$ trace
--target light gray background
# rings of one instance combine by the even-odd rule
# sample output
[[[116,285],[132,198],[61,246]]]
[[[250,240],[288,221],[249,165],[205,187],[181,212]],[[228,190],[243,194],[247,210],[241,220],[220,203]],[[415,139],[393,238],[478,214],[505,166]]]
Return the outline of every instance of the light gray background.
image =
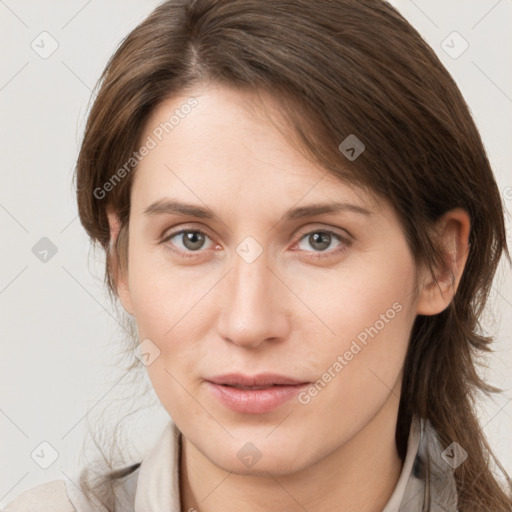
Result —
[[[0,0],[0,110],[1,172],[0,201],[1,262],[0,269],[0,335],[2,350],[0,361],[0,506],[5,505],[21,492],[41,482],[67,477],[75,470],[86,431],[86,420],[103,407],[119,407],[109,401],[132,392],[122,383],[117,383],[122,374],[115,371],[115,356],[124,332],[117,324],[102,285],[103,261],[101,254],[93,254],[78,218],[71,178],[92,89],[107,60],[123,37],[159,3],[155,0],[48,0]],[[457,81],[471,109],[484,140],[508,209],[512,208],[512,0],[394,0],[394,4],[431,44]],[[512,289],[510,268],[502,266],[487,317],[488,326],[499,336],[486,374],[491,383],[504,389],[503,395],[479,404],[483,428],[505,468],[512,473],[512,336]],[[168,418],[158,405],[133,416],[134,439],[141,454],[151,445]],[[48,237],[59,251],[44,264],[32,253],[32,248],[42,237]],[[58,459],[47,469],[41,468],[30,456],[34,450],[48,459],[52,450],[39,443],[46,441],[58,452]],[[31,47],[31,43],[42,52],[51,49],[52,37],[59,46],[49,58],[43,58]],[[456,31],[470,44],[467,50],[455,59],[444,48],[455,55],[465,43],[451,32]],[[52,36],[40,36],[44,30]]]

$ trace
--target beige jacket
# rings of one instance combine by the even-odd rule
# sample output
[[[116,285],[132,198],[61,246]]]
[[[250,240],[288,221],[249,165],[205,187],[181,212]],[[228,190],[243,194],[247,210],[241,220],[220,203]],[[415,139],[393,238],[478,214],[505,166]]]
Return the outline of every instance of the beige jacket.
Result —
[[[408,440],[407,455],[397,484],[383,512],[421,512],[424,498],[425,481],[424,474],[426,450],[430,452],[432,477],[430,490],[433,501],[430,512],[457,512],[457,501],[455,483],[449,457],[443,456],[436,434],[429,424],[415,418],[412,423]],[[179,469],[180,432],[171,420],[149,454],[142,462],[139,468],[125,478],[122,488],[123,496],[118,497],[116,510],[125,512],[180,512]],[[101,505],[87,501],[77,485],[78,472],[68,480],[56,480],[41,484],[24,492],[8,505],[4,512],[108,512]]]

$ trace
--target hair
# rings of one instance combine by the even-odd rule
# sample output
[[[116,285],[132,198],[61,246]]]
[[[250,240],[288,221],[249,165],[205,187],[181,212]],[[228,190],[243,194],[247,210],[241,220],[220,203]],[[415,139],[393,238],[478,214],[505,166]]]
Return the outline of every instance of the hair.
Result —
[[[461,92],[430,46],[393,6],[382,0],[173,0],[164,2],[124,38],[108,62],[96,85],[97,95],[90,110],[76,166],[77,199],[80,219],[93,244],[99,244],[106,254],[105,283],[113,300],[117,301],[116,268],[127,268],[127,257],[130,192],[136,166],[104,194],[97,194],[140,146],[140,140],[149,114],[164,101],[208,82],[268,94],[279,102],[280,110],[305,154],[333,175],[363,187],[392,204],[417,265],[426,264],[433,274],[442,267],[445,255],[433,232],[434,223],[446,212],[459,206],[468,212],[471,223],[468,258],[457,291],[447,309],[434,316],[416,316],[405,361],[396,432],[396,447],[401,458],[405,458],[407,438],[413,414],[431,423],[444,447],[456,441],[471,455],[454,472],[460,511],[511,511],[512,497],[500,484],[491,468],[491,456],[505,475],[509,487],[512,482],[488,445],[475,411],[477,394],[501,392],[478,375],[481,355],[491,352],[492,336],[485,334],[481,320],[502,254],[511,260],[507,245],[503,202],[481,138]],[[97,485],[81,484],[110,510],[115,511],[113,495],[116,482],[139,467],[140,463],[104,474]],[[337,147],[351,133],[366,145],[357,159],[349,162]],[[106,211],[116,211],[120,222],[119,236],[113,244]],[[430,510],[430,497],[425,495],[424,510]],[[138,341],[134,336],[132,350]]]

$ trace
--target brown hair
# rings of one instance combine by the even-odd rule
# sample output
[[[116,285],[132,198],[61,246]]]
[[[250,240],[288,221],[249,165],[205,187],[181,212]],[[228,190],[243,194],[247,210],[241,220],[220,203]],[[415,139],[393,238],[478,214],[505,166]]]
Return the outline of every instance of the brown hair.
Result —
[[[445,211],[462,206],[471,218],[470,253],[457,293],[448,308],[438,315],[416,317],[405,362],[396,436],[399,455],[405,457],[407,435],[413,414],[430,421],[444,447],[456,440],[471,456],[454,471],[460,511],[511,511],[512,499],[497,481],[490,466],[492,457],[511,484],[510,478],[494,456],[478,422],[474,409],[477,392],[499,392],[477,375],[477,356],[490,350],[492,337],[483,335],[480,321],[501,255],[508,254],[502,200],[481,139],[468,108],[453,79],[421,36],[392,6],[381,0],[225,0],[170,0],[160,5],[124,39],[99,78],[97,95],[89,115],[76,169],[79,217],[90,238],[108,253],[105,280],[115,298],[115,261],[125,267],[131,186],[136,166],[103,197],[96,193],[136,151],[147,116],[164,100],[208,81],[268,93],[279,100],[282,111],[305,151],[332,174],[357,183],[390,202],[397,212],[415,260],[436,269],[444,258],[432,235],[432,225]],[[127,471],[106,474],[96,495],[113,511],[112,483],[140,465],[136,464]],[[363,142],[367,148],[356,160],[349,162],[337,147],[351,133]],[[115,247],[111,247],[107,208],[112,208],[120,216],[121,228]],[[425,497],[424,511],[431,506]]]

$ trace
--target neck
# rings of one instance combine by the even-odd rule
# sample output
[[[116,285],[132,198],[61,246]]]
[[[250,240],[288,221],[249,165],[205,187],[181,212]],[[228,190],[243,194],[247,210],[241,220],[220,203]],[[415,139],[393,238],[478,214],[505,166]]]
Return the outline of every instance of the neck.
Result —
[[[299,471],[276,477],[270,474],[266,476],[240,475],[225,471],[214,464],[183,436],[181,441],[180,478],[181,510],[189,512],[231,512],[243,510],[247,512],[267,512],[287,510],[305,510],[319,512],[336,511],[380,512],[386,505],[397,483],[403,464],[396,447],[395,436],[398,402],[397,396],[392,393],[383,408],[350,440],[314,464]]]

